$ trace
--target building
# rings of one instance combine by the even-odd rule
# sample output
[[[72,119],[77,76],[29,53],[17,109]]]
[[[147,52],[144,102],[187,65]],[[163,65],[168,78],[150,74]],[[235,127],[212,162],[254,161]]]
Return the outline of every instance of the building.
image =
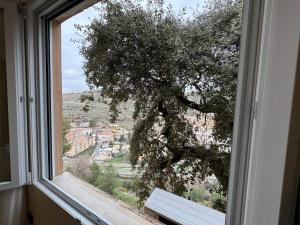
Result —
[[[68,142],[71,144],[71,148],[70,149],[66,154],[66,156],[70,157],[74,157],[75,156],[79,153],[83,151],[96,144],[96,135],[94,134],[92,134],[92,129],[90,128],[72,128],[68,133],[66,137]]]
[[[93,154],[92,159],[93,157],[93,161],[104,161],[112,159],[112,150],[111,148],[107,148],[105,149],[96,149],[94,153]]]

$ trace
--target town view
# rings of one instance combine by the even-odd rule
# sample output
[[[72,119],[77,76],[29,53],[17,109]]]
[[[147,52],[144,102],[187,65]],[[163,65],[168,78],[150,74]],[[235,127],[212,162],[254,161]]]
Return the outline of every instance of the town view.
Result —
[[[145,212],[152,218],[163,221],[167,218],[165,210],[172,205],[181,212],[198,215],[199,210],[211,210],[221,221],[212,224],[223,224],[225,219],[235,102],[238,67],[242,2],[238,0],[189,0],[185,1],[157,0],[113,0],[101,2],[71,17],[62,24],[62,84],[63,114],[62,137],[64,179],[57,178],[56,182],[66,186],[72,192],[65,181],[74,177],[82,182],[80,187],[88,185],[90,192],[97,193],[98,198],[105,202],[109,199],[120,204],[128,211],[144,216]],[[166,224],[179,224],[186,223],[168,217]],[[91,202],[91,207],[108,216],[103,209]],[[156,209],[157,201],[161,201],[161,209]],[[83,196],[79,190],[73,195]],[[195,212],[187,212],[189,208],[193,208]],[[113,205],[108,211],[117,209]],[[148,224],[140,222],[135,224]]]
[[[139,176],[136,169],[132,167],[129,159],[130,149],[130,140],[132,136],[134,121],[132,118],[133,110],[133,103],[124,105],[119,121],[111,124],[109,116],[110,115],[109,108],[105,103],[94,102],[90,104],[88,113],[83,110],[85,104],[80,102],[81,96],[87,92],[78,92],[76,93],[67,93],[63,94],[63,103],[64,123],[63,127],[64,141],[64,169],[76,176],[96,186],[117,198],[135,207],[141,207],[136,195],[137,183]],[[212,207],[214,203],[221,196],[217,193],[212,191],[217,181],[214,176],[210,176],[203,180],[199,180],[195,183],[188,186],[189,192],[185,193],[184,197],[196,202]],[[195,114],[191,111],[186,117],[189,122],[194,125],[194,130],[199,141],[209,143],[212,139],[213,120],[209,118],[205,121],[197,118]],[[96,179],[98,175],[100,179]]]

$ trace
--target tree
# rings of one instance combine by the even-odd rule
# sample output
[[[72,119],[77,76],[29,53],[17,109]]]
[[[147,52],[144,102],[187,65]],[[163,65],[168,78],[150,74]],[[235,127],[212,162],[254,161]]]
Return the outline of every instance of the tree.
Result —
[[[241,13],[241,2],[232,0],[210,1],[203,12],[194,12],[193,16],[187,17],[184,12],[177,14],[169,7],[165,7],[163,1],[149,1],[146,7],[138,3],[128,0],[124,1],[108,1],[103,4],[99,12],[99,17],[86,26],[77,26],[78,30],[84,38],[81,44],[81,52],[85,59],[84,69],[87,83],[94,89],[99,90],[102,98],[109,100],[112,121],[117,120],[119,113],[118,107],[129,100],[133,100],[135,109],[133,116],[135,124],[130,142],[130,160],[133,166],[138,166],[142,178],[137,193],[141,201],[146,199],[153,187],[159,187],[181,195],[187,190],[187,184],[214,174],[220,183],[225,196],[227,192],[234,112],[235,93],[237,80],[239,57]],[[194,125],[186,118],[191,112],[198,118],[211,117],[214,121],[212,134],[214,141],[210,142],[200,142],[194,130]]]
[[[97,125],[97,122],[95,118],[94,118],[92,119],[91,119],[89,123],[89,127],[93,128],[92,129],[92,133],[94,134],[95,133],[95,129]]]
[[[90,171],[91,173],[89,177],[88,176],[88,181],[89,183],[94,185],[95,186],[96,186],[96,182],[101,173],[101,170],[99,166],[94,162],[90,167]]]
[[[63,118],[62,128],[63,144],[63,154],[64,154],[69,151],[71,147],[71,142],[70,144],[68,140],[67,139],[67,135],[70,130],[71,126],[69,121],[64,117]]]
[[[112,195],[114,194],[113,192],[115,188],[120,187],[122,183],[121,182],[118,178],[117,174],[113,166],[111,165],[109,165],[109,166],[105,168],[103,172],[101,172],[99,177],[97,178],[96,182],[96,186],[102,190]]]

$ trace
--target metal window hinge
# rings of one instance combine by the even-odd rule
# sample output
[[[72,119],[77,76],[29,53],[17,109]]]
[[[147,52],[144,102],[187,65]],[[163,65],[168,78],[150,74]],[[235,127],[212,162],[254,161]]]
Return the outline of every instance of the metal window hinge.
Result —
[[[34,98],[33,97],[29,97],[27,100],[28,103],[33,103],[34,102]],[[21,95],[19,99],[21,104],[22,103],[24,102],[24,97],[22,96]]]
[[[19,3],[17,6],[17,10],[20,15],[22,15],[22,16],[25,20],[27,17],[27,8],[25,4],[23,3]]]

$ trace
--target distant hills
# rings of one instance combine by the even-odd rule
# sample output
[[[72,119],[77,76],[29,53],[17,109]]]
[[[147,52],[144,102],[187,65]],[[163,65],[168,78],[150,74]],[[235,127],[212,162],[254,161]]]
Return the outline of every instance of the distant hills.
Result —
[[[95,102],[90,102],[90,108],[89,112],[84,112],[83,109],[84,103],[81,103],[80,100],[81,95],[85,92],[78,92],[74,93],[63,93],[63,113],[66,118],[84,118],[90,120],[95,119],[100,122],[104,125],[109,123],[109,116],[110,114],[108,105],[104,103],[98,101],[99,97],[99,93],[94,93],[95,98]],[[133,103],[127,103],[122,107],[120,109],[121,112],[118,121],[119,125],[129,130],[133,129],[134,121],[132,116],[134,109]]]

